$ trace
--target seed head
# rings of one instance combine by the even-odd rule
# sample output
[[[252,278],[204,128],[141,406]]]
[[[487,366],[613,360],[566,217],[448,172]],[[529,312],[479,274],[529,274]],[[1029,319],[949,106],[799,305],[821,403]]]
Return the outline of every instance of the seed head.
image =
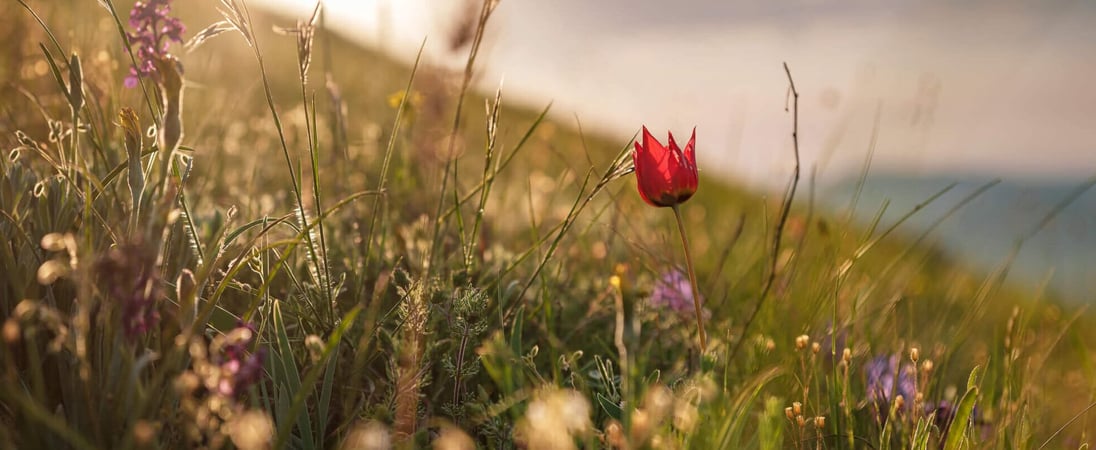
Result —
[[[392,448],[392,438],[389,431],[386,426],[375,421],[371,421],[367,423],[355,425],[344,440],[340,448],[347,450],[355,449],[370,450],[379,450]]]
[[[625,444],[625,439],[622,426],[620,422],[614,419],[610,419],[605,426],[605,440],[607,444],[612,447],[623,447]]]
[[[272,419],[264,412],[252,410],[236,416],[226,424],[227,431],[233,443],[241,450],[258,450],[270,448],[276,431]]]
[[[699,414],[696,406],[692,402],[680,400],[675,403],[674,411],[673,424],[676,429],[686,433],[691,433],[695,428],[699,420]]]
[[[674,404],[674,400],[672,392],[666,387],[660,384],[656,384],[649,388],[645,396],[643,404],[644,408],[650,412],[651,417],[656,425],[661,423],[669,414]]]
[[[631,430],[630,434],[633,441],[645,441],[654,426],[649,413],[644,409],[637,409],[633,411],[631,419]]]
[[[16,318],[9,318],[4,322],[1,334],[5,343],[11,345],[17,344],[21,337],[21,330]]]
[[[934,368],[934,364],[932,360],[928,359],[923,362],[921,366],[924,373],[931,373]]]
[[[438,437],[433,441],[433,450],[476,450],[476,444],[469,435],[456,426],[447,424],[441,427]]]
[[[155,425],[145,420],[138,420],[134,425],[132,430],[135,443],[139,446],[146,446],[154,442],[157,431]]]
[[[810,342],[810,337],[805,334],[796,337],[795,341],[795,345],[798,350],[806,349]]]

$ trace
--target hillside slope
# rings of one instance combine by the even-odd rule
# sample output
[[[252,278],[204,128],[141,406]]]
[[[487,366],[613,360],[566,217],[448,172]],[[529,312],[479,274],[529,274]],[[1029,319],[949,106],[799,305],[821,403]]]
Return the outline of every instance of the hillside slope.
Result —
[[[685,267],[672,213],[643,204],[629,171],[631,142],[612,142],[522,109],[494,105],[494,95],[470,92],[460,100],[463,74],[403,66],[316,29],[306,84],[301,81],[297,38],[272,33],[297,21],[238,11],[246,33],[224,32],[189,53],[173,44],[183,68],[182,144],[170,160],[157,151],[170,127],[155,92],[170,92],[168,78],[134,90],[122,87],[129,61],[112,17],[94,2],[30,2],[57,39],[60,50],[19,3],[0,5],[0,16],[14,39],[1,67],[0,144],[6,151],[0,182],[0,235],[13,236],[0,251],[0,310],[6,323],[0,394],[0,448],[113,448],[241,445],[239,428],[266,430],[257,447],[325,448],[376,434],[413,448],[450,438],[491,448],[584,445],[771,448],[817,442],[836,447],[929,445],[949,438],[987,449],[1076,444],[1089,440],[1096,418],[1079,415],[1094,391],[1091,317],[1002,282],[998,274],[975,276],[930,247],[892,236],[882,227],[852,225],[815,207],[810,183],[799,185],[799,202],[782,221],[780,201],[704,177],[695,196],[682,206],[708,320],[709,348],[701,353],[692,314],[652,300],[657,295],[686,295],[666,287]],[[55,79],[38,42],[60,62],[58,72],[69,75],[68,54],[79,54],[85,102],[76,108],[80,127],[72,134],[70,75]],[[191,35],[221,18],[209,2],[179,2],[176,11]],[[150,138],[124,133],[124,106],[134,111]],[[970,421],[942,420],[965,412]]]

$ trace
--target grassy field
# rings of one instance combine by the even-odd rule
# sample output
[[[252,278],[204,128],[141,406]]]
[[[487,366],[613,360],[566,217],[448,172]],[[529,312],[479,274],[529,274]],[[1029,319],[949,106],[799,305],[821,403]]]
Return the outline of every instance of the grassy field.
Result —
[[[0,448],[629,448],[1088,448],[1096,428],[1093,317],[1083,309],[1006,282],[1008,260],[987,278],[976,277],[913,237],[898,238],[882,227],[853,225],[850,212],[814,209],[809,172],[804,171],[792,203],[706,178],[682,210],[707,318],[708,347],[700,352],[694,310],[651,299],[675,294],[686,264],[672,213],[643,203],[630,168],[632,143],[590,135],[545,113],[508,106],[506,93],[472,92],[480,30],[491,14],[487,4],[452,38],[455,51],[471,55],[465,72],[399,64],[341,40],[307,18],[271,18],[234,1],[178,2],[170,15],[186,25],[182,41],[205,35],[197,47],[171,42],[152,73],[131,89],[124,85],[131,64],[144,60],[129,34],[132,2],[15,0],[2,3],[0,81],[0,289],[3,347],[0,357]],[[793,125],[794,107],[787,118],[790,159]]]

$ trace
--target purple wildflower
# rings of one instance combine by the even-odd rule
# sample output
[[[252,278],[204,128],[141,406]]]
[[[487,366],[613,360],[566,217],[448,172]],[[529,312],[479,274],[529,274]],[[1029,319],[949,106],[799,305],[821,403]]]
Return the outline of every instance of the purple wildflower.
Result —
[[[135,57],[137,61],[137,65],[130,68],[129,74],[125,80],[125,86],[130,89],[137,85],[139,77],[147,77],[153,75],[156,71],[153,60],[165,58],[169,55],[167,51],[172,41],[182,44],[182,35],[185,31],[185,25],[177,18],[169,16],[171,9],[171,0],[142,0],[135,3],[130,13],[129,24],[136,31],[127,34],[136,51]]]
[[[915,367],[908,363],[902,365],[900,371],[899,366],[900,357],[896,355],[875,357],[865,365],[867,398],[882,410],[889,407],[890,402],[900,395],[906,400],[905,404],[907,408],[912,404],[917,391],[916,380],[914,376]]]
[[[121,324],[125,337],[131,342],[150,331],[159,321],[158,301],[163,295],[161,282],[155,253],[148,247],[137,243],[129,243],[114,247],[96,261],[95,272],[105,295],[121,308]]]
[[[694,308],[693,293],[690,283],[686,274],[678,270],[672,270],[664,273],[656,283],[653,291],[648,301],[649,305],[656,308],[668,308],[673,311],[682,314],[694,314]],[[700,304],[704,302],[703,296],[700,296]],[[709,313],[705,310],[705,316]]]
[[[239,322],[234,330],[228,333],[218,355],[214,358],[213,362],[221,367],[221,376],[216,388],[219,394],[230,397],[237,397],[262,378],[264,363],[267,351],[266,347],[261,347],[254,352],[249,353],[247,349],[253,345],[256,339],[256,329],[252,324]]]

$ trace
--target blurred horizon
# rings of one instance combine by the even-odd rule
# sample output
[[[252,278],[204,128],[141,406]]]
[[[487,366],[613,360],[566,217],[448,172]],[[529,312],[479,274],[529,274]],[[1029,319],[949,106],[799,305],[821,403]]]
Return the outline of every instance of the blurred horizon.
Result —
[[[1096,174],[1096,89],[1089,84],[1096,76],[1096,4],[1081,2],[970,2],[959,6],[940,1],[847,1],[837,7],[810,0],[783,3],[700,0],[670,7],[652,0],[558,1],[552,3],[503,0],[494,14],[477,67],[479,90],[490,93],[502,82],[504,101],[538,109],[552,101],[555,118],[626,142],[642,124],[662,138],[668,129],[681,136],[696,126],[701,174],[772,192],[785,188],[793,166],[790,114],[785,111],[787,82],[781,63],[788,62],[800,94],[800,143],[804,182],[818,186],[817,201],[835,211],[846,205],[875,143],[858,218],[869,222],[882,204],[890,204],[884,222],[891,221],[952,182],[961,182],[958,192],[970,191],[978,180],[1005,179],[936,229],[932,240],[950,254],[987,272],[1004,262],[1020,237],[1069,193]],[[468,48],[451,49],[452,35],[478,13],[478,1],[380,0],[326,0],[332,30],[409,64],[426,36],[426,63],[461,70]],[[1086,302],[1091,301],[1096,236],[1090,232],[1096,212],[1096,192],[1087,192],[1024,245],[1015,263],[1015,279],[1031,286],[1047,282],[1049,288]],[[901,230],[916,235],[928,229],[958,197],[953,193],[917,214]],[[298,15],[308,14],[314,3],[304,0],[262,0],[265,5]]]
[[[1096,77],[1096,55],[1089,51],[1096,35],[1096,4],[1080,1],[1043,2],[1035,6],[1020,2],[971,2],[958,6],[939,1],[848,1],[836,7],[811,0],[789,3],[696,1],[672,7],[653,0],[559,1],[549,3],[504,0],[498,6],[478,64],[478,88],[491,92],[502,82],[504,100],[538,108],[552,101],[555,117],[625,141],[644,123],[661,136],[668,130],[682,135],[697,126],[700,166],[722,178],[757,188],[783,188],[791,168],[791,116],[785,112],[786,78],[780,63],[788,62],[800,93],[800,143],[805,173],[816,171],[820,185],[839,183],[862,168],[875,130],[874,172],[927,176],[947,174],[1026,179],[1082,179],[1096,174],[1096,126],[1096,89],[1087,84]],[[351,40],[409,62],[425,38],[427,63],[460,68],[468,48],[451,49],[449,37],[478,7],[478,2],[413,0],[326,0],[330,28]],[[293,14],[305,15],[315,2],[304,0],[259,0],[261,5]]]

